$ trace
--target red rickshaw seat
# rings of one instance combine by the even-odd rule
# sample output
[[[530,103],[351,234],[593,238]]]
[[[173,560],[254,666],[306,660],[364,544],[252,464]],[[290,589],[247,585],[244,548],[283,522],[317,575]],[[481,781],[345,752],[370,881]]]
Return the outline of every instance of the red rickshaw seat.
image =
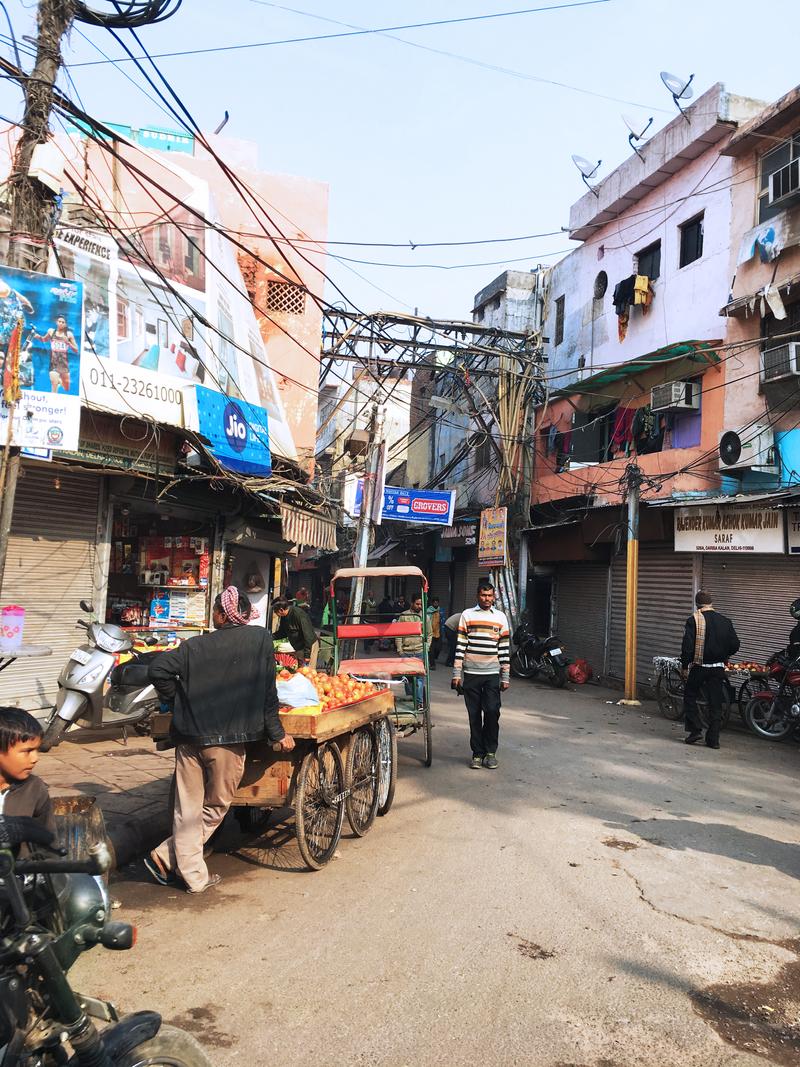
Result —
[[[423,660],[417,657],[398,657],[367,657],[344,660],[340,662],[339,671],[346,674],[374,678],[378,678],[382,676],[391,677],[424,676],[426,672]]]

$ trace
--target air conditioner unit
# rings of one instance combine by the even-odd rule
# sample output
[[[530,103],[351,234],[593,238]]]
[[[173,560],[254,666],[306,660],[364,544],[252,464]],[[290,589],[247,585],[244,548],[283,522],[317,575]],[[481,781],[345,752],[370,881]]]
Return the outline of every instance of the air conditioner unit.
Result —
[[[761,382],[768,383],[792,377],[800,376],[800,342],[789,342],[761,352]]]
[[[795,159],[769,176],[769,182],[768,201],[769,205],[777,204],[794,197],[800,192],[800,159]]]
[[[700,403],[700,383],[692,381],[675,381],[653,387],[651,391],[651,411],[682,410],[698,410]]]
[[[719,440],[719,470],[724,471],[747,469],[763,473],[777,473],[778,469],[773,429],[760,423],[739,431],[722,431]]]

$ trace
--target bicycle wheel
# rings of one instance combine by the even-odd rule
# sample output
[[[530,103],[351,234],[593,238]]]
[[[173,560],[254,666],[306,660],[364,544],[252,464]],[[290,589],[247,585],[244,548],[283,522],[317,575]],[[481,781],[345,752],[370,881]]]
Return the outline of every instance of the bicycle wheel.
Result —
[[[388,813],[393,802],[397,776],[397,737],[394,725],[388,717],[384,717],[376,722],[375,726],[379,750],[380,772],[380,779],[378,795],[378,815],[382,816]]]
[[[354,833],[360,837],[364,836],[373,824],[378,809],[380,780],[380,755],[375,731],[370,724],[359,728],[352,734],[347,756],[346,777],[347,796],[345,802],[345,809],[349,823]]]
[[[679,671],[675,666],[670,666],[664,671],[659,672],[656,682],[655,690],[660,712],[666,718],[673,721],[681,719],[683,715],[683,695],[684,685]]]
[[[319,870],[331,859],[339,842],[344,817],[345,785],[343,762],[337,745],[331,741],[321,745],[305,757],[299,770],[295,802],[296,829],[298,845],[302,858],[311,869]]]
[[[424,752],[423,757],[423,763],[426,768],[432,766],[432,727],[430,705],[426,704],[423,713],[424,717],[423,728]]]

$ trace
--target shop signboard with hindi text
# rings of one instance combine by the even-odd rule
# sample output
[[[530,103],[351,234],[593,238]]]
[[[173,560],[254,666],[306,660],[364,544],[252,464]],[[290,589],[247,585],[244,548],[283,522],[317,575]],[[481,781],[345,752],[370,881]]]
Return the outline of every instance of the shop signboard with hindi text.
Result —
[[[478,565],[482,567],[495,568],[503,568],[506,562],[507,522],[507,507],[483,509],[480,518],[478,548]]]
[[[83,287],[80,281],[0,266],[0,366],[2,370],[2,401],[0,405],[0,441],[4,446],[7,440],[10,403],[15,401],[11,443],[21,447],[59,450],[77,448],[80,425],[80,403],[79,390],[83,329]]]
[[[783,510],[752,504],[732,504],[719,506],[713,505],[691,506],[676,508],[674,523],[676,552],[777,554],[785,554],[784,515]]]

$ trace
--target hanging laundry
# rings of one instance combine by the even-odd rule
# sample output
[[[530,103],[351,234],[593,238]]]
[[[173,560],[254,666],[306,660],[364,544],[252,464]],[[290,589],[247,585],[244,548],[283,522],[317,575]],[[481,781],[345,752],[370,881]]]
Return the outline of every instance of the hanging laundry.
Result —
[[[634,304],[642,307],[642,313],[647,315],[654,296],[654,292],[652,284],[648,276],[636,275],[634,285]]]
[[[772,283],[764,288],[764,298],[770,310],[775,318],[781,320],[787,318],[787,312],[782,299],[778,287]]]
[[[619,406],[614,413],[613,430],[611,442],[612,448],[617,451],[627,450],[633,441],[632,428],[636,409]]]
[[[618,283],[615,287],[612,301],[617,315],[620,316],[627,313],[630,305],[634,303],[634,299],[636,275],[631,275]]]
[[[556,425],[552,424],[547,431],[546,442],[546,455],[548,456],[552,454],[556,451],[556,442],[558,435],[558,431]]]
[[[627,331],[629,320],[629,313],[626,309],[624,313],[619,315],[618,320],[618,339],[620,342],[624,341]]]

